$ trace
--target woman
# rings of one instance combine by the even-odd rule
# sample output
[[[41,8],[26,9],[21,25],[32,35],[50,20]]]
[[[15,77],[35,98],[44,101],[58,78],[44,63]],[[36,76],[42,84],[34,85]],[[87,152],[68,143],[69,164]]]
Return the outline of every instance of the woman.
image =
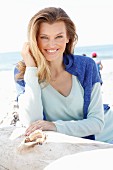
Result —
[[[74,46],[76,43],[78,38],[76,33],[76,29],[74,24],[70,18],[63,9],[51,7],[43,9],[33,16],[30,21],[28,27],[28,42],[23,45],[22,53],[23,61],[20,61],[17,65],[14,72],[18,95],[17,98],[19,106],[19,115],[20,121],[27,127],[26,134],[27,136],[32,132],[37,129],[55,131],[69,135],[93,139],[104,141],[105,139],[102,132],[104,125],[104,111],[102,101],[100,81],[95,63],[91,58],[84,56],[73,55],[74,50]],[[102,137],[101,136],[101,140],[98,135],[100,132]],[[109,136],[105,141],[110,141]],[[110,107],[104,107],[107,111]]]

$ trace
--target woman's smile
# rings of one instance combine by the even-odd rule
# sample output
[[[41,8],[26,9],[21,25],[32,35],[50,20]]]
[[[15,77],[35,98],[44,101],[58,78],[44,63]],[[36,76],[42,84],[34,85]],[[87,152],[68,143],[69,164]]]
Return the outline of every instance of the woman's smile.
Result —
[[[53,50],[49,49],[46,49],[47,54],[53,55],[57,53],[56,52],[59,50],[57,49]]]

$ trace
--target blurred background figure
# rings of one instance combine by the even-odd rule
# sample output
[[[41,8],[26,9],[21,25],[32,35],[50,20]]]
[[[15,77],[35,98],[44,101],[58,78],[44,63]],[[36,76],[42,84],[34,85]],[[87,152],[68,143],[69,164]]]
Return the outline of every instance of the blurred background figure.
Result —
[[[101,86],[103,82],[102,79],[100,71],[103,69],[103,66],[101,61],[98,57],[97,53],[95,52],[93,52],[92,55],[92,57],[96,64],[97,64],[97,68],[101,79]]]
[[[81,55],[86,56],[86,54],[84,53]]]

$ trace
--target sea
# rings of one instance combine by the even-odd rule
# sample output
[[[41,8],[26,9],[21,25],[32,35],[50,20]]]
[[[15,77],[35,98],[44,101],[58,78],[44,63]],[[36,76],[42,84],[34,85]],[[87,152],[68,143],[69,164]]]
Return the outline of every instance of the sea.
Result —
[[[113,44],[108,44],[110,45],[103,45],[91,46],[87,46],[75,47],[74,54],[81,55],[86,54],[86,56],[91,57],[91,54],[94,52],[96,52],[98,56],[98,58],[102,59],[100,60],[113,59]],[[14,52],[8,52],[0,53],[0,71],[9,70],[13,69],[18,62],[18,61],[22,60],[21,53],[17,51],[12,51]]]

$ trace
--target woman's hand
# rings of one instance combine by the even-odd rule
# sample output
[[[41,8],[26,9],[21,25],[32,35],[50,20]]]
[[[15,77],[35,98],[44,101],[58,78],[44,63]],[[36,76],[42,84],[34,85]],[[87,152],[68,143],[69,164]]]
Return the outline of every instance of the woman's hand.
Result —
[[[55,124],[52,122],[47,121],[43,120],[39,120],[37,121],[32,123],[27,129],[25,133],[26,136],[28,136],[33,132],[38,129],[40,129],[44,131],[57,131],[56,128]]]
[[[24,43],[21,54],[25,63],[26,66],[29,67],[36,67],[36,64],[31,54],[29,44],[27,41],[26,43]]]

